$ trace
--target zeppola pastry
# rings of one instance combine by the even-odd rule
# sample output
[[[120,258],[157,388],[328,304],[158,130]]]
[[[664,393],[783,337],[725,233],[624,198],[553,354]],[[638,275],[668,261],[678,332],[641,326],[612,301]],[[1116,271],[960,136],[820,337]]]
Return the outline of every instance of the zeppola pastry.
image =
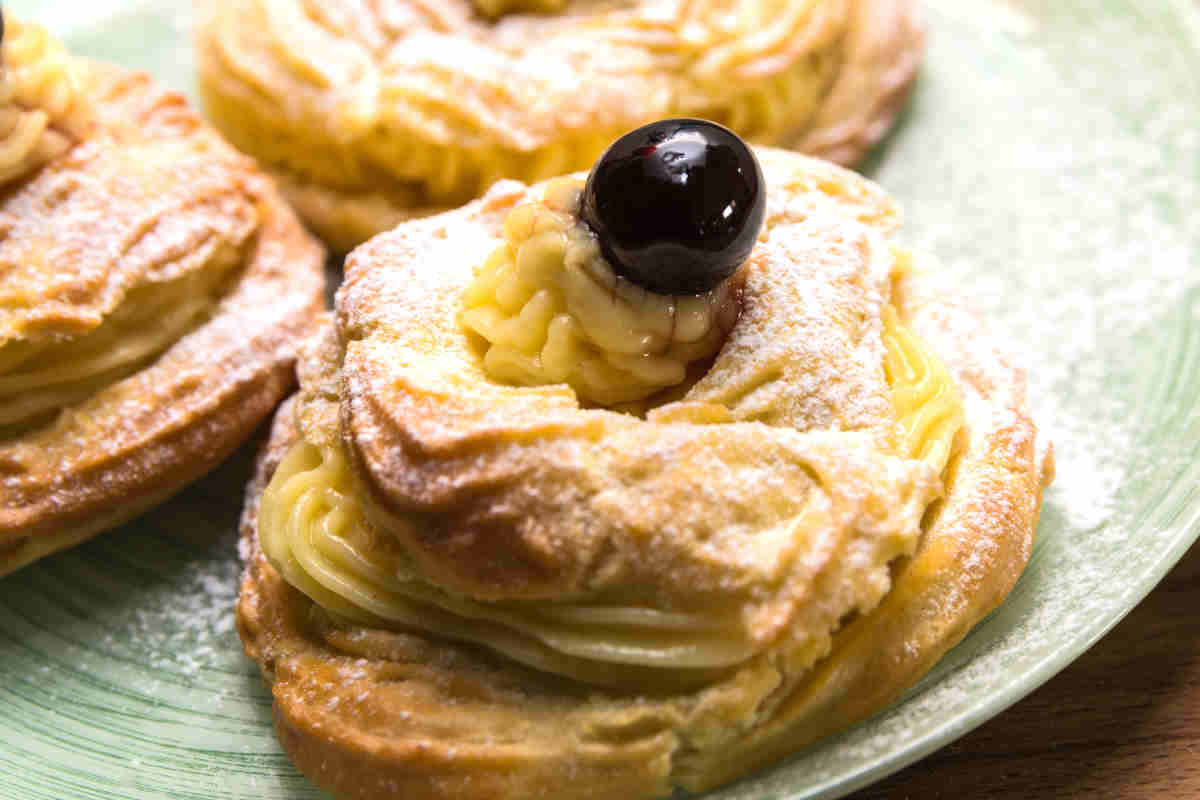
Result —
[[[323,305],[323,250],[304,230],[268,180],[189,110],[182,98],[156,87],[146,75],[74,58],[41,27],[9,17],[4,25],[0,74],[0,442],[0,575],[125,521],[215,467],[265,418],[290,387],[297,340],[313,331]]]
[[[247,565],[237,609],[238,632],[272,688],[277,737],[302,772],[340,798],[650,798],[713,787],[775,761],[878,710],[897,697],[1006,596],[1028,559],[1051,459],[1030,418],[1023,373],[993,348],[984,325],[954,299],[937,267],[896,247],[898,211],[881,188],[835,165],[779,150],[751,150],[724,128],[694,120],[669,120],[634,131],[614,143],[591,171],[531,185],[506,180],[459,210],[402,224],[352,253],[335,312],[299,357],[300,392],[281,408],[248,493],[241,531]]]
[[[306,221],[334,246],[345,250],[407,218],[469,202],[502,177],[530,182],[589,167],[607,144],[626,130],[665,116],[694,116],[718,121],[757,143],[793,147],[847,164],[855,162],[888,130],[915,74],[923,40],[912,0],[634,0],[600,3],[583,0],[396,0],[368,4],[343,0],[219,0],[197,5],[199,82],[209,115],[231,141],[267,165]]]

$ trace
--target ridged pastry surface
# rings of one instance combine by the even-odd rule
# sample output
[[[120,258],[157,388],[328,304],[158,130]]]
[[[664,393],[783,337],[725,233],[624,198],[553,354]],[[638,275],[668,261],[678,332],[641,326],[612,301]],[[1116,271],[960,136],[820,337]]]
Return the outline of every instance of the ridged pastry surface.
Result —
[[[232,141],[273,168],[308,221],[337,247],[349,247],[411,215],[459,204],[479,195],[498,179],[540,180],[589,166],[609,142],[631,128],[667,116],[699,116],[726,124],[757,143],[788,144],[847,163],[859,158],[887,129],[919,62],[921,31],[911,0],[706,0],[681,2],[569,0],[551,12],[504,9],[499,17],[467,0],[360,3],[305,0],[224,0],[201,8],[198,58],[201,87],[211,116]]]
[[[28,162],[19,182],[11,182],[0,203],[0,574],[126,520],[215,466],[266,414],[287,388],[296,342],[314,327],[322,302],[323,250],[306,235],[265,176],[196,117],[182,98],[156,87],[148,77],[105,64],[73,60],[42,28],[9,17],[6,21],[4,80],[40,85],[42,94],[18,93],[26,113],[43,114],[52,121],[87,117],[88,125],[43,164]],[[36,63],[11,63],[36,52]]]
[[[419,799],[468,796],[653,797],[709,787],[777,758],[881,706],[912,681],[1004,596],[1027,559],[1047,465],[1040,460],[1020,374],[979,346],[969,316],[931,290],[935,276],[889,247],[897,212],[879,188],[834,166],[778,151],[759,150],[769,189],[766,229],[744,270],[742,312],[708,371],[679,398],[648,407],[644,417],[582,405],[565,385],[517,386],[493,379],[460,319],[463,292],[480,260],[504,240],[505,218],[544,189],[506,182],[459,211],[407,224],[355,251],[334,317],[300,359],[301,392],[279,414],[243,519],[249,563],[239,604],[239,632],[274,688],[277,732],[298,766],[322,785],[348,797],[390,784]]]

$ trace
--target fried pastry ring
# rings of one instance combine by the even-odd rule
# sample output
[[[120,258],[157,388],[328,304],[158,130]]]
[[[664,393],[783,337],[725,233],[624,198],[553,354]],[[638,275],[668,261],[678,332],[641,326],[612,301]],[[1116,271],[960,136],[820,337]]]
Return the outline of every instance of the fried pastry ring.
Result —
[[[847,164],[857,161],[889,129],[916,71],[923,37],[911,0],[717,0],[713,2],[626,0],[616,3],[465,0],[395,1],[373,4],[308,0],[223,0],[199,8],[198,73],[209,116],[233,142],[268,166],[307,222],[333,246],[345,250],[409,217],[467,202],[502,177],[533,181],[588,167],[617,134],[662,117],[692,116],[718,121],[757,143],[791,146]]]
[[[6,17],[0,96],[0,260],[0,575],[128,520],[216,466],[267,416],[292,385],[296,341],[312,332],[323,305],[323,250],[303,229],[269,180],[198,118],[181,97],[155,86],[147,76],[109,65],[73,59],[42,28]]]
[[[301,392],[281,409],[249,490],[242,525],[245,571],[237,611],[238,633],[273,689],[276,735],[303,773],[339,797],[647,798],[710,788],[785,756],[880,709],[916,680],[1008,593],[1027,561],[1052,460],[1029,415],[1023,374],[994,349],[983,325],[942,290],[936,269],[910,268],[886,246],[898,215],[875,185],[832,165],[784,152],[757,150],[769,188],[766,225],[742,274],[742,313],[705,375],[642,417],[580,406],[566,385],[519,387],[494,382],[483,370],[478,344],[457,322],[462,291],[501,235],[506,214],[541,191],[508,182],[460,210],[403,225],[352,254],[335,316],[300,358]],[[884,362],[898,324],[932,353],[915,372],[947,370],[959,413],[927,415],[920,425],[950,425],[952,448],[896,448],[898,427]],[[302,529],[281,549],[280,528]]]

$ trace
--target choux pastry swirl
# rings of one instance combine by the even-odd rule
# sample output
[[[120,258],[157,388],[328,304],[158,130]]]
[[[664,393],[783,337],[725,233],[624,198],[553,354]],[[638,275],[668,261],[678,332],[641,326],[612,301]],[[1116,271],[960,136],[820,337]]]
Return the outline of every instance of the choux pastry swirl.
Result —
[[[273,689],[279,739],[303,772],[340,797],[391,791],[410,797],[655,797],[716,786],[865,716],[897,696],[1003,598],[1028,558],[1043,487],[1053,469],[1029,416],[1022,374],[994,351],[977,320],[941,291],[938,268],[893,246],[897,209],[879,187],[832,165],[780,151],[758,149],[767,187],[765,225],[738,275],[737,317],[703,371],[632,411],[586,401],[566,382],[510,379],[487,366],[488,347],[466,317],[481,264],[510,243],[508,221],[554,205],[563,184],[502,183],[463,209],[405,224],[354,251],[334,314],[300,359],[301,392],[281,410],[248,497],[242,532],[248,564],[238,608],[239,633]]]

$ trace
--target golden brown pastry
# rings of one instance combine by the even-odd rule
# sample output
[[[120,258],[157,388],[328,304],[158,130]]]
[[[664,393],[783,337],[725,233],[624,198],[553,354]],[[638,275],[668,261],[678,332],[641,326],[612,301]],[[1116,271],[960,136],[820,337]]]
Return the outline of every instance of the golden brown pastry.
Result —
[[[360,3],[343,0],[222,0],[198,4],[197,72],[209,115],[230,140],[268,166],[305,220],[333,246],[345,250],[411,216],[431,213],[475,198],[501,177],[533,181],[588,167],[610,141],[629,128],[666,116],[696,116],[717,121],[758,143],[791,146],[847,164],[857,161],[889,129],[917,69],[923,40],[912,0],[723,0],[712,2],[553,0],[449,0]]]
[[[199,120],[181,97],[158,88],[145,75],[73,58],[43,28],[6,16],[0,73],[0,448],[0,575],[134,517],[217,465],[264,419],[290,387],[297,340],[312,332],[322,307],[323,249],[307,235],[266,177]]]
[[[504,181],[459,210],[402,225],[352,253],[335,313],[299,359],[300,392],[281,409],[249,492],[242,530],[247,565],[237,611],[239,633],[273,690],[276,734],[301,771],[340,798],[648,798],[708,789],[778,759],[881,708],[917,679],[1007,594],[1029,557],[1041,496],[1052,465],[1028,412],[1024,374],[993,349],[984,325],[943,291],[939,273],[891,246],[898,212],[884,191],[847,170],[783,151],[758,149],[767,190],[762,229],[745,264],[713,288],[647,298],[588,216],[590,189],[579,174],[533,186]],[[683,366],[653,365],[635,397],[621,393],[641,371],[628,358],[637,349]],[[600,297],[612,305],[609,321],[589,318]],[[717,342],[683,353],[678,341],[703,342],[715,330]],[[590,359],[593,373],[568,368]]]

